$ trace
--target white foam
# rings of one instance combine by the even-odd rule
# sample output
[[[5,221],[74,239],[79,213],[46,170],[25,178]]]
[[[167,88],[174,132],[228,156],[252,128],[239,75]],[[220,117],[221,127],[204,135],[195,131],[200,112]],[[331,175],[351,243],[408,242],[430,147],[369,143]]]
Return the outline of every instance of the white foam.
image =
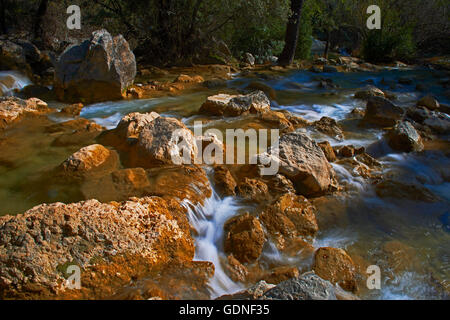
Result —
[[[194,227],[198,234],[195,238],[196,246],[195,261],[209,261],[213,263],[215,267],[215,272],[213,277],[209,282],[211,296],[213,299],[223,295],[235,293],[245,288],[242,284],[236,283],[228,277],[222,266],[221,260],[226,258],[222,253],[223,241],[223,229],[225,222],[238,214],[240,207],[235,199],[230,197],[222,199],[214,192],[212,196],[206,200],[203,206],[194,206],[187,201],[182,204],[187,208],[190,224]]]
[[[6,97],[7,96],[12,95],[13,91],[17,89],[18,90],[20,90],[29,85],[32,84],[28,77],[18,72],[14,71],[0,71],[0,79],[4,77],[11,77],[14,79],[14,83],[9,87],[4,84],[0,83],[0,87]]]

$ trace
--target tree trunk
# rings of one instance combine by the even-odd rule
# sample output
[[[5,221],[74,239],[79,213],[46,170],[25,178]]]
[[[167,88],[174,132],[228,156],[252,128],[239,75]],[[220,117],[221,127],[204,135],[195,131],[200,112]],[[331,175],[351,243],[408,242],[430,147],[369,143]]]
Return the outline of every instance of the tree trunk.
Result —
[[[291,9],[292,13],[288,20],[285,38],[285,45],[283,51],[279,57],[278,64],[283,66],[292,64],[295,57],[296,48],[297,46],[299,33],[300,21],[301,12],[304,0],[291,0]]]
[[[48,0],[41,0],[35,17],[33,34],[35,39],[42,39],[43,32],[42,25],[41,27],[42,20],[45,15],[47,11],[48,4]]]
[[[2,34],[6,34],[7,33],[6,20],[6,0],[0,0],[0,31]]]
[[[331,32],[329,31],[327,31],[327,36],[326,45],[324,53],[324,58],[327,59],[328,59],[329,50],[331,38]]]

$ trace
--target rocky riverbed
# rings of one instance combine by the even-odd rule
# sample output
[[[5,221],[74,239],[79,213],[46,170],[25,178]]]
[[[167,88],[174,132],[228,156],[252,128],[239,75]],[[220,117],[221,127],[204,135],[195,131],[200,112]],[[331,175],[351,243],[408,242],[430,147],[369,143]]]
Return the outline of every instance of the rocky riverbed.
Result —
[[[346,56],[337,61],[317,61],[286,68],[270,65],[235,67],[214,65],[162,70],[151,66],[137,66],[123,38],[111,38],[103,30],[79,48],[66,51],[57,62],[54,89],[35,77],[14,71],[0,72],[0,129],[0,297],[4,299],[24,298],[31,299],[216,299],[440,299],[449,297],[450,256],[449,209],[450,172],[449,145],[450,121],[449,70],[420,66],[374,66]],[[224,136],[227,129],[279,130],[279,144],[244,152],[249,158],[271,159],[280,166],[275,175],[261,175],[261,164],[244,163],[208,164],[193,162],[200,151],[225,149],[230,142],[219,139],[218,135],[196,134],[200,120],[204,130],[215,129]],[[367,267],[376,265],[381,269],[381,290],[369,290]],[[70,264],[81,268],[81,289],[72,290],[66,281]],[[106,48],[105,68],[93,69],[99,47]],[[184,150],[193,163],[180,165],[173,158]],[[171,134],[180,129],[185,147],[182,151]],[[74,71],[73,60],[80,64]]]

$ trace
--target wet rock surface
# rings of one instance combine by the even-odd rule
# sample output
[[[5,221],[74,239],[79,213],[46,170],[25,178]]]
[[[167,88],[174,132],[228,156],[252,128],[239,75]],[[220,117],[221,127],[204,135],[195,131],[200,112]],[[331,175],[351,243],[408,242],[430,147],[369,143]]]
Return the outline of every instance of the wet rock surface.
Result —
[[[422,151],[424,147],[422,142],[422,138],[412,125],[406,121],[405,122],[401,122],[388,132],[387,135],[388,143],[393,149],[405,152]]]
[[[387,127],[395,125],[397,121],[401,120],[404,114],[404,110],[394,104],[388,100],[381,97],[373,97],[369,99],[366,108],[366,112],[363,120],[367,123],[378,126]]]
[[[319,145],[307,135],[299,132],[284,135],[280,138],[279,145],[279,149],[270,148],[268,152],[268,157],[280,164],[280,173],[289,178],[293,183],[298,193],[307,196],[312,196],[326,193],[332,189],[334,184],[334,172]]]
[[[23,100],[19,98],[11,97],[0,97],[0,130],[6,128],[14,123],[19,121],[26,116],[36,116],[43,115],[51,111],[48,107],[47,103],[39,99],[35,98],[31,98],[27,100]]]
[[[225,234],[224,247],[226,253],[232,253],[237,260],[244,263],[254,262],[260,256],[266,239],[262,226],[258,219],[248,214],[245,214],[232,219],[225,224],[224,229]]]
[[[94,31],[90,39],[77,46],[77,45],[68,48],[61,56],[56,64],[55,83],[55,91],[58,98],[63,101],[90,103],[102,101],[122,99],[122,91],[133,83],[136,73],[136,64],[135,57],[126,40],[121,35],[113,37],[105,30]]]
[[[329,280],[332,284],[337,284],[347,291],[356,292],[357,288],[356,267],[349,255],[343,249],[327,248],[320,248],[315,254],[314,264],[313,269],[317,275],[324,279]]]
[[[252,113],[263,113],[270,110],[270,101],[262,91],[258,91],[248,95],[239,95],[237,96],[222,94],[210,97],[207,100],[201,107],[199,112],[201,113],[219,116],[237,116]]]
[[[95,274],[95,261],[102,261],[105,265],[114,264],[114,258],[128,254],[140,256],[143,262],[150,266],[175,260],[188,261],[193,258],[194,251],[193,242],[190,235],[187,221],[180,206],[156,197],[135,199],[126,202],[103,204],[95,200],[66,205],[60,203],[38,206],[21,215],[0,217],[1,234],[0,239],[0,260],[1,268],[0,285],[2,297],[28,297],[32,296],[53,297],[66,289],[64,274],[66,266],[73,264],[82,268],[86,275],[92,276],[91,271]],[[123,265],[123,277],[132,275],[132,265],[128,271]],[[85,289],[94,292],[98,289],[93,281],[90,287]],[[108,293],[100,291],[101,295]]]

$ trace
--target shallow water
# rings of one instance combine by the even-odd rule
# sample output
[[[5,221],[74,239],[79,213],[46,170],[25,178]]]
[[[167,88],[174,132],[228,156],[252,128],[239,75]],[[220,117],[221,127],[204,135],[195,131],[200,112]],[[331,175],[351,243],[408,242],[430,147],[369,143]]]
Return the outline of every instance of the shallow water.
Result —
[[[362,290],[361,297],[371,299],[406,299],[443,298],[443,287],[449,288],[450,270],[450,161],[447,150],[430,150],[417,154],[398,154],[388,151],[377,159],[383,163],[385,174],[396,173],[404,180],[419,183],[441,200],[432,203],[415,200],[377,197],[373,186],[360,177],[356,177],[342,165],[332,164],[340,181],[348,190],[345,194],[314,202],[318,209],[319,234],[314,243],[315,248],[328,246],[346,249],[352,257],[357,257],[371,265],[379,265],[382,270],[382,291]],[[276,90],[276,99],[273,103],[273,109],[285,109],[312,121],[327,115],[341,121],[346,133],[345,141],[337,141],[313,131],[311,135],[318,140],[329,140],[332,145],[344,145],[367,146],[381,139],[382,131],[362,128],[346,118],[354,108],[364,108],[364,102],[352,99],[354,91],[370,82],[384,90],[394,92],[398,98],[397,104],[404,106],[411,105],[423,94],[414,90],[417,84],[427,85],[427,91],[436,95],[442,103],[450,103],[439,83],[444,76],[439,71],[413,70],[387,70],[380,72],[342,74],[315,74],[308,72],[293,72],[281,78],[258,79]],[[0,143],[2,149],[10,158],[0,158],[0,214],[15,214],[26,210],[39,203],[59,201],[68,202],[79,201],[82,196],[70,189],[42,188],[46,180],[41,178],[81,146],[55,147],[51,145],[52,138],[38,131],[42,123],[26,123],[6,132],[14,141],[6,146]],[[222,262],[225,258],[222,247],[224,223],[231,217],[248,209],[235,198],[220,199],[215,193],[202,207],[193,207],[187,203],[190,222],[197,232],[196,241],[196,260],[212,261],[216,267],[216,273],[210,284],[212,298],[243,289],[243,284],[234,283],[223,270]],[[155,111],[165,116],[177,117],[192,129],[195,120],[202,120],[195,113],[207,96],[218,92],[206,89],[180,96],[152,99],[101,103],[88,106],[83,109],[81,116],[95,121],[108,128],[114,128],[123,115],[133,112],[144,112]],[[280,253],[273,244],[268,243],[261,258],[264,265],[294,265],[305,270],[312,262],[299,257],[287,257]],[[412,249],[412,257],[408,256],[406,261],[389,261],[383,250],[387,243],[398,240]],[[216,118],[208,121],[208,127],[220,129],[242,127],[248,120],[224,119]],[[228,90],[242,90],[255,79],[237,78],[228,82]],[[323,89],[318,87],[318,77],[331,78],[339,89]],[[414,80],[408,85],[398,85],[397,80],[405,77]],[[293,86],[293,82],[301,84],[301,88]],[[52,120],[63,121],[50,116]]]

